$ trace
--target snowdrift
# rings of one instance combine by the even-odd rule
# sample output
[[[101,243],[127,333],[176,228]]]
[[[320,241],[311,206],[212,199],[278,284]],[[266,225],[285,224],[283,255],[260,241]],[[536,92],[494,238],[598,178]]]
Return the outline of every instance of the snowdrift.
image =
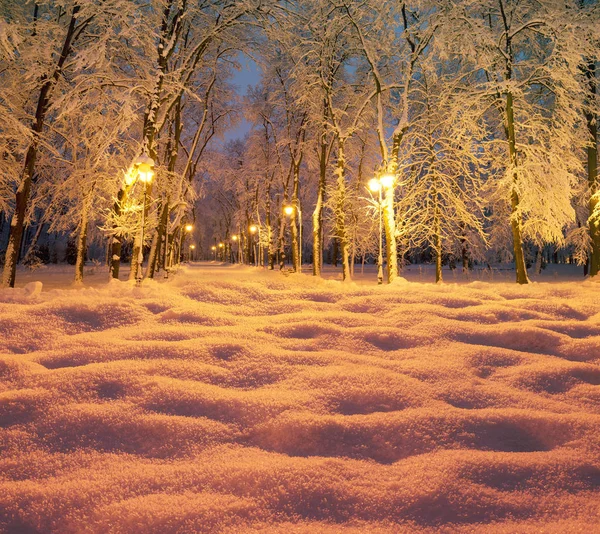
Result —
[[[167,283],[146,282],[141,289],[119,282],[93,288],[41,291],[39,286],[0,292],[0,529],[8,533],[89,533],[254,532],[261,533],[468,532],[597,532],[600,526],[600,285],[591,282],[535,284],[526,287],[478,282],[462,285],[399,284],[369,287],[236,267],[211,267],[191,266]]]

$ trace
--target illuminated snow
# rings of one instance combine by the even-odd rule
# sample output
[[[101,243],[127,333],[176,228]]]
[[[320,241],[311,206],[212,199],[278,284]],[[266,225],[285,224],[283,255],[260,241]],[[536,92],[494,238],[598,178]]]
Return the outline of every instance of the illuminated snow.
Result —
[[[349,284],[237,267],[189,267],[167,282],[146,281],[141,289],[124,282],[79,289],[55,289],[41,292],[39,284],[0,293],[0,528],[8,532],[168,533],[173,532],[269,532],[287,533],[441,532],[553,532],[595,531],[599,523],[600,451],[600,285],[592,282],[538,283],[523,288],[507,283],[429,284],[401,282],[388,286]]]

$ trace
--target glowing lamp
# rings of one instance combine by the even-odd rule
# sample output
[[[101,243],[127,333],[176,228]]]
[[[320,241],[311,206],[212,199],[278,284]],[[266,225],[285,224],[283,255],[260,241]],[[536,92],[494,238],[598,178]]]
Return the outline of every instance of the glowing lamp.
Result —
[[[141,182],[147,183],[151,182],[154,176],[153,167],[148,163],[141,163],[138,167],[138,175]]]
[[[388,173],[381,176],[380,179],[381,184],[384,188],[388,189],[393,187],[395,182],[395,176],[391,174]]]
[[[213,252],[216,251],[216,246],[212,246],[211,249]]]
[[[191,232],[193,229],[193,225],[189,224],[188,223],[185,227],[185,229],[187,232]]]
[[[292,215],[294,211],[294,207],[291,205],[286,205],[284,208],[284,213],[289,216],[291,216]]]
[[[125,175],[125,183],[127,186],[131,186],[135,181],[136,180],[136,176],[133,171],[133,169],[130,169]]]
[[[218,244],[219,248],[223,248],[224,246],[225,245],[221,242]]]
[[[249,228],[250,233],[252,233],[252,234],[256,233],[258,229],[256,225],[251,225]]]
[[[238,240],[238,236],[236,235],[232,235],[232,237],[231,238],[233,242],[234,240],[234,242]]]
[[[378,192],[381,188],[382,184],[381,183],[378,179],[374,178],[368,182],[368,186],[371,191],[374,192]]]

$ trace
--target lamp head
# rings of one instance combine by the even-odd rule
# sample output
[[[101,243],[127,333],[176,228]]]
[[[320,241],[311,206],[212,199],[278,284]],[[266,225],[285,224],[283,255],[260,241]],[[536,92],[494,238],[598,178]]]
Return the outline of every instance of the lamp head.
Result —
[[[144,153],[140,155],[134,163],[134,168],[137,174],[137,178],[141,181],[145,183],[150,183],[154,176],[154,160]]]
[[[218,244],[219,248],[223,248],[224,246],[225,245],[221,242]]]
[[[232,241],[236,241],[238,240],[238,236],[236,235],[232,235],[231,237]]]
[[[193,230],[193,226],[192,224],[188,224],[185,226],[185,230],[188,232],[191,232]]]
[[[380,177],[380,181],[382,186],[387,189],[391,188],[394,186],[396,177],[393,174],[387,173]]]
[[[216,246],[211,246],[211,250],[214,251],[216,250]]]
[[[196,247],[196,246],[192,244],[191,246],[190,244],[190,249],[194,250]]]
[[[368,185],[369,189],[373,192],[377,192],[381,190],[382,184],[377,178],[372,178],[374,179],[369,180]]]
[[[254,234],[255,233],[256,233],[258,228],[257,227],[256,225],[251,225],[249,228],[250,233]]]
[[[294,212],[294,207],[291,205],[288,205],[284,206],[284,213],[289,216],[291,216]]]

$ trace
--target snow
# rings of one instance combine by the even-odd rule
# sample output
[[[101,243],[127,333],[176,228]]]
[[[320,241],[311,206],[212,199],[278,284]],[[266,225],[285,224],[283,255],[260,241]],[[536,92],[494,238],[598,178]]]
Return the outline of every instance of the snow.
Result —
[[[372,268],[354,284],[238,266],[202,263],[185,267],[167,281],[145,281],[141,287],[91,274],[91,284],[73,290],[62,268],[42,269],[16,279],[21,287],[0,291],[0,530],[7,532],[91,533],[252,532],[270,533],[459,532],[512,533],[597,531],[600,523],[600,303],[596,281],[570,281],[558,268],[550,265],[537,283],[524,287],[502,281],[515,273],[497,273],[492,282],[481,272],[457,283],[429,284],[434,274],[426,267],[406,268],[397,284],[378,286]]]

